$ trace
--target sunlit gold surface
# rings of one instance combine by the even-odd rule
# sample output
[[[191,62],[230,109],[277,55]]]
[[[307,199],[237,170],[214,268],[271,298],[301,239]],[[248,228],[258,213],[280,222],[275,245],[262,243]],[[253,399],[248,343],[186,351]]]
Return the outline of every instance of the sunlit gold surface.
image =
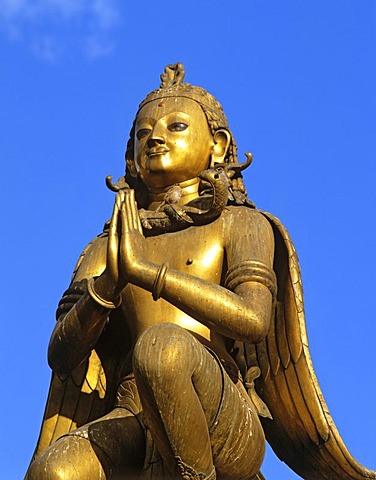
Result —
[[[286,231],[278,220],[253,208],[244,193],[233,140],[222,111],[213,97],[196,88],[180,82],[182,69],[179,65],[166,70],[161,89],[152,93],[143,103],[137,115],[127,153],[127,181],[137,189],[119,187],[110,224],[85,250],[78,263],[69,289],[60,303],[57,322],[49,344],[49,362],[54,372],[42,430],[34,460],[27,475],[28,480],[122,478],[168,478],[256,480],[263,478],[259,471],[265,448],[264,432],[257,415],[264,415],[263,425],[268,439],[278,454],[304,478],[336,480],[376,478],[376,474],[356,463],[345,447],[329,415],[314,375],[306,340],[300,273],[294,248]],[[115,305],[120,295],[122,305],[116,310],[104,306]],[[87,281],[93,278],[91,295],[87,294]],[[249,396],[240,381],[242,373]]]
[[[168,98],[163,100],[155,100],[142,107],[137,116],[135,134],[135,156],[136,166],[139,176],[149,188],[157,188],[168,187],[173,184],[196,178],[208,165],[214,142],[209,130],[205,115],[198,103],[186,98]]]

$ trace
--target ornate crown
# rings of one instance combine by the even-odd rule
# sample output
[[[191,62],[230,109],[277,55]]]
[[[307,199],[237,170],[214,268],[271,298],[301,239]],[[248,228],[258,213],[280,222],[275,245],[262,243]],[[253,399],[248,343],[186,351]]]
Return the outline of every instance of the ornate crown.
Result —
[[[194,86],[188,83],[183,82],[185,74],[183,63],[177,63],[166,66],[164,72],[160,75],[161,83],[159,88],[149,93],[145,99],[139,104],[139,110],[148,103],[152,101],[170,97],[185,97],[194,100],[201,106],[206,114],[210,116],[211,120],[215,122],[214,129],[224,128],[228,129],[228,123],[221,104],[209,93],[203,87]]]

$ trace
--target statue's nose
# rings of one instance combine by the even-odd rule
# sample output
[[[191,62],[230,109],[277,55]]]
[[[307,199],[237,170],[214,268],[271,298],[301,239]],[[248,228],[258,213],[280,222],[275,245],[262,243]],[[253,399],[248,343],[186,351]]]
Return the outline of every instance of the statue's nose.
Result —
[[[165,143],[165,139],[163,125],[162,126],[160,122],[157,122],[151,132],[147,141],[147,144],[149,148],[153,146]]]
[[[151,134],[151,135],[147,141],[147,146],[150,147],[160,144],[164,144],[165,142],[164,138],[162,136],[158,135]]]

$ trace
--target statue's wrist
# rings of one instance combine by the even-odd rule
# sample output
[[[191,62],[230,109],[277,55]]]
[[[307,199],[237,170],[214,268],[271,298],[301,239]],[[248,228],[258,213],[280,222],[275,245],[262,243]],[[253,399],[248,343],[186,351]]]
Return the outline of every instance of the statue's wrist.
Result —
[[[165,280],[168,268],[169,268],[169,264],[168,262],[164,262],[159,268],[156,275],[155,279],[153,283],[152,292],[153,300],[156,301],[160,298],[163,289],[165,284]]]
[[[166,266],[161,273],[161,270],[162,265],[156,264],[149,262],[138,261],[133,261],[131,269],[129,266],[126,270],[127,280],[132,284],[142,288],[149,291],[153,294],[153,298],[156,296],[158,299],[163,288],[166,272]],[[157,281],[160,276],[159,282]]]
[[[91,298],[99,305],[107,309],[114,309],[118,308],[121,304],[121,296],[114,291],[110,296],[109,292],[104,293],[100,287],[102,281],[95,280],[92,277],[88,282],[88,293]]]
[[[128,264],[123,264],[123,276],[127,279],[129,283],[133,284],[138,285],[142,283],[142,279],[146,276],[150,268],[150,263],[135,259],[131,262],[126,263]]]

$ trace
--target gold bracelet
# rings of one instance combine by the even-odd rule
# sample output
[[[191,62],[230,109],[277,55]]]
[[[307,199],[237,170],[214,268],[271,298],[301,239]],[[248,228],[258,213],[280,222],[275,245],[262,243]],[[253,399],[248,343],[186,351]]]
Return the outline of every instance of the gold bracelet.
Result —
[[[121,296],[118,297],[116,304],[113,302],[102,299],[97,293],[94,289],[94,278],[89,278],[87,286],[88,290],[87,290],[91,298],[98,304],[103,307],[107,309],[114,309],[118,308],[121,304],[122,300]]]
[[[165,277],[169,266],[169,262],[166,262],[162,264],[158,270],[156,277],[153,284],[152,293],[153,300],[156,301],[160,298],[161,293],[164,286],[165,281]]]

